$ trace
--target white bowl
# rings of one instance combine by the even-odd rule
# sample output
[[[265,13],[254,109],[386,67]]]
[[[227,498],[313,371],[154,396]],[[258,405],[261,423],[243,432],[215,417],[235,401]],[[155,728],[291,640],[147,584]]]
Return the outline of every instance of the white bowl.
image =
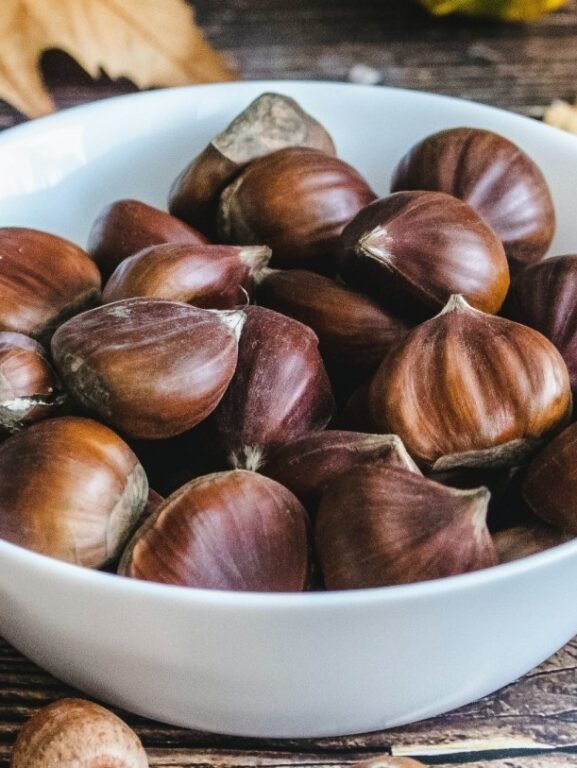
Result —
[[[474,700],[509,683],[545,659],[577,633],[577,612],[572,586],[577,580],[577,540],[524,560],[465,575],[412,585],[337,593],[251,594],[187,589],[137,581],[76,567],[0,542],[0,632],[23,653],[56,676],[103,701],[172,724],[232,734],[268,737],[319,737],[380,729],[436,715]],[[357,167],[379,192],[386,193],[391,170],[411,144],[437,129],[465,125],[494,129],[519,143],[538,162],[551,184],[560,223],[552,253],[577,251],[576,208],[577,139],[536,122],[487,107],[422,93],[325,83],[257,82],[197,87],[127,96],[78,108],[6,132],[0,136],[0,225],[23,225],[45,229],[83,243],[93,220],[105,203],[127,196],[164,206],[170,182],[192,156],[240,110],[265,89],[290,94],[329,127],[342,157]]]

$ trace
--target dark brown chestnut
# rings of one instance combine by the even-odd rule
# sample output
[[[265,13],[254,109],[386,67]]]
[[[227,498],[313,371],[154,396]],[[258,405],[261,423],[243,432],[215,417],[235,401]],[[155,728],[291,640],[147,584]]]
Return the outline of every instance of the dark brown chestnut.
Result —
[[[356,467],[378,464],[398,466],[421,475],[418,468],[407,452],[401,440],[395,435],[379,435],[333,430],[328,430],[298,438],[285,444],[272,454],[260,472],[276,480],[293,492],[310,511],[315,509],[325,488],[344,473]]]
[[[254,161],[222,192],[217,217],[218,237],[226,242],[242,244],[266,244],[272,248],[271,266],[286,268],[304,267],[329,274],[336,273],[338,239],[345,225],[365,206],[377,197],[359,173],[344,161],[315,149],[290,147]]]
[[[549,341],[535,330],[509,320],[472,309],[462,297],[454,296],[438,316],[410,331],[385,359],[371,383],[369,398],[371,416],[379,431],[398,434],[415,461],[438,471],[458,466],[513,466],[539,447],[541,441],[561,430],[570,421],[572,400],[567,369],[560,354]]]
[[[334,402],[329,381],[318,348],[318,339],[312,330],[297,321],[265,308],[252,306],[245,309],[246,317],[239,343],[238,365],[234,376],[214,415],[216,425],[231,465],[236,468],[257,469],[264,463],[269,452],[286,442],[308,433],[324,429],[334,413]]]
[[[164,244],[147,248],[124,260],[113,273],[103,290],[103,301],[107,303],[133,297],[151,297],[184,302],[200,307],[215,309],[226,309],[247,304],[253,291],[255,279],[266,266],[270,258],[270,249],[265,246],[190,245]]]
[[[199,245],[207,242],[206,236],[187,225],[179,219],[162,210],[140,201],[129,199],[123,199],[114,202],[104,208],[93,223],[88,239],[87,249],[98,266],[105,282],[123,260],[150,246],[167,243]]]
[[[355,589],[409,583],[454,575],[495,565],[497,561],[491,538],[485,523],[489,492],[484,488],[469,490],[451,489],[402,468],[378,465],[354,469],[329,485],[322,496],[315,526],[316,548],[326,587],[330,590]]]
[[[333,425],[335,429],[371,433],[378,431],[371,417],[369,399],[370,386],[372,377],[358,386],[347,399],[341,411],[336,415]]]
[[[330,136],[322,125],[301,108],[297,102],[285,95],[274,93],[263,93],[234,118],[230,124],[210,142],[206,148],[180,173],[171,186],[169,197],[169,209],[171,213],[211,236],[216,234],[216,212],[220,193],[250,161],[289,146],[313,147],[329,154],[335,155],[335,146]]]
[[[309,526],[306,512],[296,497],[275,481],[252,472],[236,470],[196,478],[172,494],[134,534],[120,560],[119,573],[141,579],[199,588],[271,592],[302,591],[307,585],[310,573],[309,554]]]
[[[10,332],[0,332],[0,428],[9,432],[14,432],[34,422],[51,415],[64,401],[66,396],[61,387],[60,382],[47,357],[45,350],[38,342],[22,334]]]
[[[573,423],[546,446],[532,461],[528,468],[522,489],[523,497],[533,512],[542,520],[564,531],[577,535],[577,423]]]
[[[482,486],[487,488],[491,494],[487,515],[487,526],[492,533],[508,528],[530,524],[536,518],[523,500],[521,494],[522,479],[524,467],[494,466],[459,466],[449,470],[433,472],[427,475],[430,479],[453,488],[468,489],[478,488]]]
[[[244,318],[242,311],[214,312],[178,303],[153,299],[135,298],[104,305],[72,319],[59,328],[52,341],[52,352],[55,363],[68,389],[85,408],[129,437],[154,439],[172,436],[187,431],[209,415],[221,399],[235,370],[238,349],[237,340]]]
[[[298,320],[311,328],[319,338],[319,348],[326,365],[352,366],[374,370],[394,343],[406,332],[407,327],[403,321],[385,311],[372,299],[358,292],[351,290],[328,277],[304,270],[265,270],[258,281],[256,295],[257,303]]]
[[[572,254],[554,257],[530,266],[518,273],[512,282],[510,290],[501,313],[511,319],[534,328],[550,340],[560,352],[568,368],[573,394],[577,397],[577,255]]]
[[[555,213],[552,198],[545,178],[533,160],[515,143],[494,132],[476,128],[462,127],[442,131],[425,138],[408,152],[394,171],[391,186],[392,191],[409,190],[427,190],[445,192],[463,200],[473,207],[502,240],[513,271],[541,259],[550,245],[555,229]]]
[[[97,304],[100,298],[101,279],[97,267],[85,251],[67,240],[52,234],[32,229],[16,227],[0,227],[0,258],[2,266],[0,274],[0,330],[19,332],[45,342],[59,325],[73,315]]]
[[[346,226],[341,239],[342,256],[341,275],[348,285],[373,296],[385,306],[412,320],[421,320],[439,312],[452,294],[462,294],[471,305],[486,312],[494,313],[500,309],[509,287],[509,270],[502,244],[493,232],[469,205],[443,192],[399,192],[368,205]]]
[[[551,548],[570,540],[572,535],[542,523],[537,522],[531,525],[518,526],[497,532],[492,536],[498,559],[500,563],[511,562]]]
[[[101,567],[117,556],[147,502],[148,486],[145,473],[134,454],[122,439],[107,427],[91,419],[72,417],[60,417],[39,422],[12,436],[0,446],[0,537],[7,541],[49,556],[88,567]]]

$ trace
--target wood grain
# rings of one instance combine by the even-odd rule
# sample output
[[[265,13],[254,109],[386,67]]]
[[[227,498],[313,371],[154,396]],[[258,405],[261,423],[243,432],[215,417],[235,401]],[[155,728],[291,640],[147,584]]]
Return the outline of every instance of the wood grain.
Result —
[[[380,754],[419,756],[427,765],[450,764],[468,768],[479,766],[490,768],[536,768],[577,764],[577,638],[549,660],[517,682],[482,700],[445,715],[415,724],[379,732],[335,738],[297,740],[293,739],[271,740],[233,737],[169,726],[116,710],[138,733],[146,748],[152,766],[206,766],[212,768],[244,767],[249,768],[327,768],[337,766],[351,766],[356,762]],[[21,726],[36,710],[64,696],[83,695],[44,672],[4,642],[0,641],[0,768],[7,766],[12,745]]]
[[[364,65],[374,69],[379,82],[391,86],[429,90],[488,103],[539,117],[554,98],[573,99],[577,93],[577,0],[532,24],[509,24],[456,17],[433,19],[413,0],[294,0],[287,4],[273,0],[195,0],[197,17],[210,41],[227,55],[245,79],[301,79],[348,80],[355,65]],[[48,86],[60,108],[137,90],[127,79],[113,81],[104,76],[94,81],[67,55],[58,51],[48,51],[42,58],[42,70]],[[26,119],[0,101],[0,130]]]

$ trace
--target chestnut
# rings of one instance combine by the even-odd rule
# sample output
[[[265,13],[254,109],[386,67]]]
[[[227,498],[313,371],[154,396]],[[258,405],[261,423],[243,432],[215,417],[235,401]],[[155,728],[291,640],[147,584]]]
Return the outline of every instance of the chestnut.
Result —
[[[51,415],[64,401],[66,396],[61,387],[60,382],[50,362],[44,349],[38,342],[20,333],[0,332],[0,428],[9,432],[14,432],[34,422]]]
[[[309,558],[309,526],[306,512],[294,495],[275,481],[252,472],[241,470],[233,470],[196,478],[173,493],[135,533],[122,555],[119,567],[119,574],[147,580],[193,587],[247,591],[302,591],[308,583],[310,569]]]
[[[522,488],[523,497],[534,514],[547,523],[573,535],[577,535],[577,423],[573,423],[558,435],[535,456],[527,469]]]
[[[95,220],[89,233],[87,249],[99,268],[105,282],[123,260],[146,248],[158,244],[167,243],[201,245],[207,242],[206,237],[169,213],[140,201],[131,199],[123,199],[114,202],[104,208]]]
[[[318,338],[308,327],[297,321],[262,307],[252,306],[245,309],[246,320],[241,333],[236,371],[214,415],[215,424],[232,467],[256,470],[266,461],[267,455],[285,442],[326,427],[334,412],[334,402],[329,380],[318,349]]]
[[[354,589],[402,584],[444,577],[496,565],[496,555],[485,521],[489,496],[487,489],[457,490],[436,483],[417,474],[395,466],[376,465],[352,469],[330,484],[322,495],[315,527],[316,548],[325,584],[328,590]]]
[[[493,541],[499,562],[502,563],[514,561],[559,545],[570,540],[572,535],[542,523],[538,522],[531,525],[518,526],[500,531],[493,535]]]
[[[399,163],[393,174],[391,185],[392,191],[411,190],[428,190],[448,193],[463,200],[473,207],[503,242],[512,271],[540,260],[547,251],[555,232],[555,213],[551,194],[544,176],[533,160],[516,144],[495,132],[471,127],[459,127],[438,132],[424,139],[411,149]]]
[[[351,395],[347,399],[342,409],[337,415],[334,420],[334,428],[342,430],[370,433],[377,431],[370,412],[369,399],[370,386],[372,377],[355,388]]]
[[[174,302],[142,298],[135,298],[108,304],[77,316],[60,327],[52,339],[52,352],[55,364],[68,389],[84,408],[129,437],[152,439],[168,437],[187,431],[208,416],[215,408],[225,391],[235,370],[238,349],[237,338],[245,318],[242,312],[214,312]]]
[[[326,430],[314,434],[306,435],[286,443],[274,452],[259,471],[274,479],[293,492],[310,511],[315,509],[325,488],[344,473],[356,467],[377,464],[393,465],[421,474],[418,468],[407,452],[401,440],[395,435],[380,435],[334,430]]]
[[[445,305],[451,294],[461,293],[472,306],[490,313],[498,312],[504,300],[510,283],[509,270],[502,244],[493,232],[469,205],[444,193],[415,191],[397,193],[368,205],[344,229],[341,239],[341,277],[352,287],[373,296],[389,309],[413,321],[420,321],[437,313]]]
[[[104,288],[102,300],[106,303],[133,297],[151,297],[189,303],[195,306],[214,309],[225,309],[246,304],[253,292],[254,282],[270,259],[270,249],[265,246],[240,246],[163,244],[149,247],[126,259],[117,267]]]
[[[15,227],[2,227],[0,231],[0,257],[2,265],[0,276],[0,330],[19,332],[44,342],[48,341],[55,329],[69,317],[99,303],[101,280],[97,267],[85,251],[67,240],[49,233],[27,228]]]
[[[250,161],[289,146],[301,146],[315,148],[329,154],[335,155],[335,146],[327,130],[290,97],[276,93],[263,93],[237,115],[227,127],[213,139],[203,151],[189,163],[172,184],[169,195],[169,209],[171,213],[213,237],[216,229],[216,212],[220,193]]]
[[[61,768],[95,768],[99,766],[113,768],[150,768],[146,753],[138,736],[127,724],[111,711],[93,702],[75,698],[61,698],[35,711],[19,732],[11,757],[10,768],[47,768],[52,765]]]
[[[122,439],[107,427],[91,419],[64,416],[39,422],[8,438],[0,447],[0,538],[12,543],[61,560],[93,568],[101,567],[116,558],[147,502],[148,486],[145,473],[134,454]]]
[[[370,385],[369,404],[372,419],[380,431],[398,434],[415,461],[438,471],[458,466],[515,466],[535,450],[545,438],[551,437],[568,423],[572,409],[572,399],[567,369],[560,354],[546,338],[533,329],[503,318],[484,313],[469,306],[462,296],[453,296],[439,315],[412,329],[386,357]]]
[[[568,368],[573,394],[577,396],[577,255],[571,254],[546,259],[519,272],[513,281],[502,311],[505,316],[515,321],[532,327],[548,338],[560,352]]]
[[[304,270],[263,270],[257,282],[256,303],[296,319],[312,328],[319,338],[319,348],[326,365],[350,366],[372,370],[380,363],[390,348],[407,330],[406,324],[395,316],[385,311],[372,299],[360,293],[351,290],[328,277]]]
[[[303,267],[333,275],[337,269],[337,251],[338,239],[345,225],[365,206],[377,197],[360,174],[344,161],[314,149],[289,147],[254,161],[221,193],[217,216],[217,231],[219,238],[225,242],[243,244],[266,244],[272,248],[271,266],[285,268]]]

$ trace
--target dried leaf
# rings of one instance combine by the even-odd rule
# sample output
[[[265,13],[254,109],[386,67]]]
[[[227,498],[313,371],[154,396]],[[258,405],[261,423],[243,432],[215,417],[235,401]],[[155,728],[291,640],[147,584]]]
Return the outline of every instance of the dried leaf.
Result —
[[[573,105],[561,100],[555,100],[545,112],[544,117],[544,122],[548,124],[566,131],[577,134],[577,104]]]
[[[196,82],[212,82],[234,78],[233,72],[220,55],[205,41],[200,30],[195,24],[193,10],[182,0],[0,0],[0,96],[28,116],[38,116],[54,110],[54,104],[43,83],[38,68],[39,56],[47,48],[61,48],[75,58],[93,77],[97,77],[102,69],[112,78],[127,76],[139,87],[181,85]]]

